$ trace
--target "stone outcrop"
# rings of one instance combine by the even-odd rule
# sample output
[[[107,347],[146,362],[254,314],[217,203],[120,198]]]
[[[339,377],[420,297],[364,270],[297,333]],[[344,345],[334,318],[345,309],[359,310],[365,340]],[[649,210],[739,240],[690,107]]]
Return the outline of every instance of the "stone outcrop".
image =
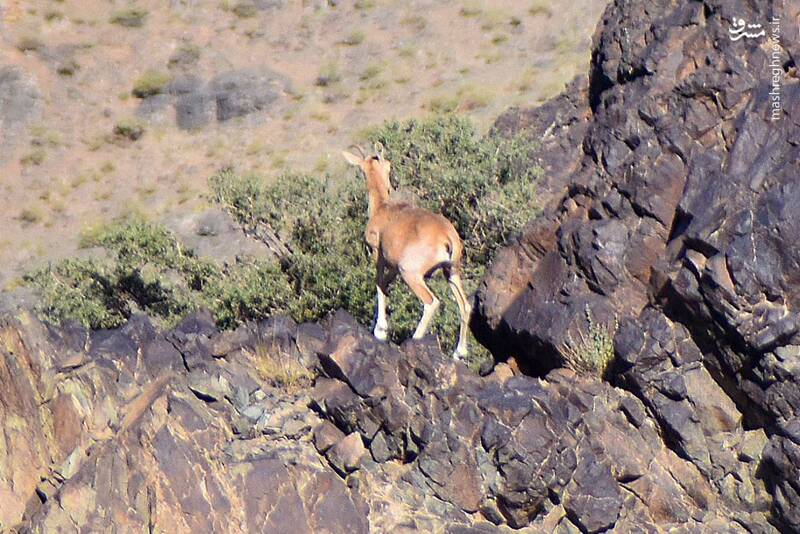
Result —
[[[173,116],[178,127],[185,130],[191,130],[203,127],[214,121],[223,122],[240,117],[252,116],[258,121],[258,112],[267,111],[281,98],[291,92],[291,85],[287,78],[267,68],[256,70],[243,70],[223,72],[206,83],[200,78],[190,72],[179,72],[165,88],[163,92],[143,99],[138,108],[137,115],[152,122],[169,122]]]
[[[287,358],[301,358],[299,347],[315,347],[314,331],[283,322],[269,321],[220,334],[206,315],[189,317],[169,333],[158,334],[145,317],[136,317],[119,330],[88,333],[80,328],[54,329],[22,313],[18,318],[3,317],[0,334],[0,528],[33,532],[111,531],[216,532],[367,532],[369,528],[365,501],[320,458],[310,441],[311,429],[320,422],[307,407],[309,399],[302,390],[294,395],[270,386],[258,372],[255,346]]]
[[[4,499],[0,527],[25,532],[126,529],[179,532],[500,532],[524,527],[533,532],[643,531],[676,528],[700,532],[761,530],[770,499],[763,484],[744,486],[767,438],[757,431],[735,433],[737,411],[723,399],[703,416],[719,421],[719,433],[705,438],[710,443],[724,435],[735,441],[731,455],[712,458],[711,468],[683,458],[663,441],[660,418],[632,393],[558,369],[543,379],[514,374],[503,364],[485,378],[443,355],[433,339],[393,346],[378,341],[342,311],[325,326],[297,325],[281,317],[219,333],[205,313],[190,316],[169,332],[160,333],[141,315],[116,330],[95,332],[46,326],[24,313],[1,320],[0,342],[0,494]],[[313,385],[274,384],[260,359],[275,355],[321,373]],[[721,488],[713,483],[714,469],[729,469],[736,480]],[[687,441],[704,438],[687,430]],[[690,383],[686,399],[697,394]]]
[[[789,532],[800,529],[800,440],[797,433],[800,410],[800,340],[797,310],[797,266],[800,136],[800,86],[797,76],[799,6],[792,3],[764,1],[755,3],[712,1],[698,2],[613,2],[607,9],[594,40],[591,69],[584,91],[571,90],[557,109],[517,110],[497,121],[497,134],[524,131],[542,141],[541,162],[552,173],[545,186],[544,214],[530,223],[517,242],[500,252],[479,293],[475,330],[501,359],[513,354],[520,367],[540,376],[564,364],[562,346],[587,327],[587,314],[599,322],[619,321],[615,344],[618,360],[611,382],[634,393],[657,421],[669,447],[699,470],[727,505],[754,515],[766,510],[770,523]],[[735,40],[729,37],[734,18],[763,24],[768,36]],[[776,116],[772,112],[773,74],[780,84],[781,108]],[[780,18],[781,41],[776,48],[769,39],[772,17]],[[736,519],[752,531],[755,524]]]

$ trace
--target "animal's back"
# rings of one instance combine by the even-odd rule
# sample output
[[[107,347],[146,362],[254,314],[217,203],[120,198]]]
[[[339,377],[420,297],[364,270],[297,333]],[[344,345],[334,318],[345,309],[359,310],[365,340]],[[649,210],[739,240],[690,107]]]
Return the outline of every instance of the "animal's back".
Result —
[[[411,256],[418,256],[433,254],[442,255],[442,259],[451,259],[454,248],[460,249],[460,240],[453,224],[443,216],[424,209],[406,204],[396,204],[386,207],[386,225],[380,239],[383,254],[389,262],[396,265]],[[413,243],[413,248],[409,250],[409,246]],[[428,258],[419,257],[420,261]]]

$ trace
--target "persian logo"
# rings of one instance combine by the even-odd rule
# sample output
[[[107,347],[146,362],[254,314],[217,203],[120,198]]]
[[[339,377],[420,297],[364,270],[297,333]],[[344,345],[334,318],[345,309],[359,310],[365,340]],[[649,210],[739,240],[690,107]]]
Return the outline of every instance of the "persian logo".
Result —
[[[734,18],[733,25],[729,30],[730,39],[733,41],[737,41],[743,38],[750,38],[752,39],[762,37],[766,35],[766,31],[761,24],[751,24],[747,23],[741,18]]]

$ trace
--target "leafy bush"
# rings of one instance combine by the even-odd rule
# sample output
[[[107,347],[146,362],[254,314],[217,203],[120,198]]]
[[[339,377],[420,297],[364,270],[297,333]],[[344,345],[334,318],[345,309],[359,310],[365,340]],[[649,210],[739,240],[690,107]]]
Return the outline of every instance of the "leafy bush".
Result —
[[[159,94],[163,92],[166,86],[172,79],[170,75],[162,72],[152,70],[148,70],[135,82],[132,91],[133,95],[140,98],[145,98]]]
[[[124,118],[115,125],[113,131],[116,136],[134,141],[138,140],[144,133],[145,129],[143,123],[137,119],[129,118]]]
[[[70,319],[92,328],[110,328],[122,323],[136,311],[147,312],[169,325],[198,306],[202,300],[200,293],[211,279],[218,275],[213,264],[197,258],[182,247],[171,233],[162,227],[139,219],[117,222],[101,229],[84,239],[83,244],[102,247],[109,251],[111,258],[106,262],[69,260],[26,275],[26,281],[42,290],[43,296],[40,312],[48,319],[55,322]]]

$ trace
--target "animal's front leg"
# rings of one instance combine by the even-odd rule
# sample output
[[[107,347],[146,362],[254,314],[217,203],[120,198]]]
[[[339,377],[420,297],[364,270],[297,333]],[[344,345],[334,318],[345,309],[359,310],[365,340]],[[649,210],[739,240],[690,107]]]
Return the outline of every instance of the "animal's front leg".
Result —
[[[385,341],[388,336],[388,322],[386,312],[386,302],[389,286],[397,273],[396,269],[388,266],[380,253],[378,256],[376,281],[377,297],[376,314],[374,332],[375,338]]]

